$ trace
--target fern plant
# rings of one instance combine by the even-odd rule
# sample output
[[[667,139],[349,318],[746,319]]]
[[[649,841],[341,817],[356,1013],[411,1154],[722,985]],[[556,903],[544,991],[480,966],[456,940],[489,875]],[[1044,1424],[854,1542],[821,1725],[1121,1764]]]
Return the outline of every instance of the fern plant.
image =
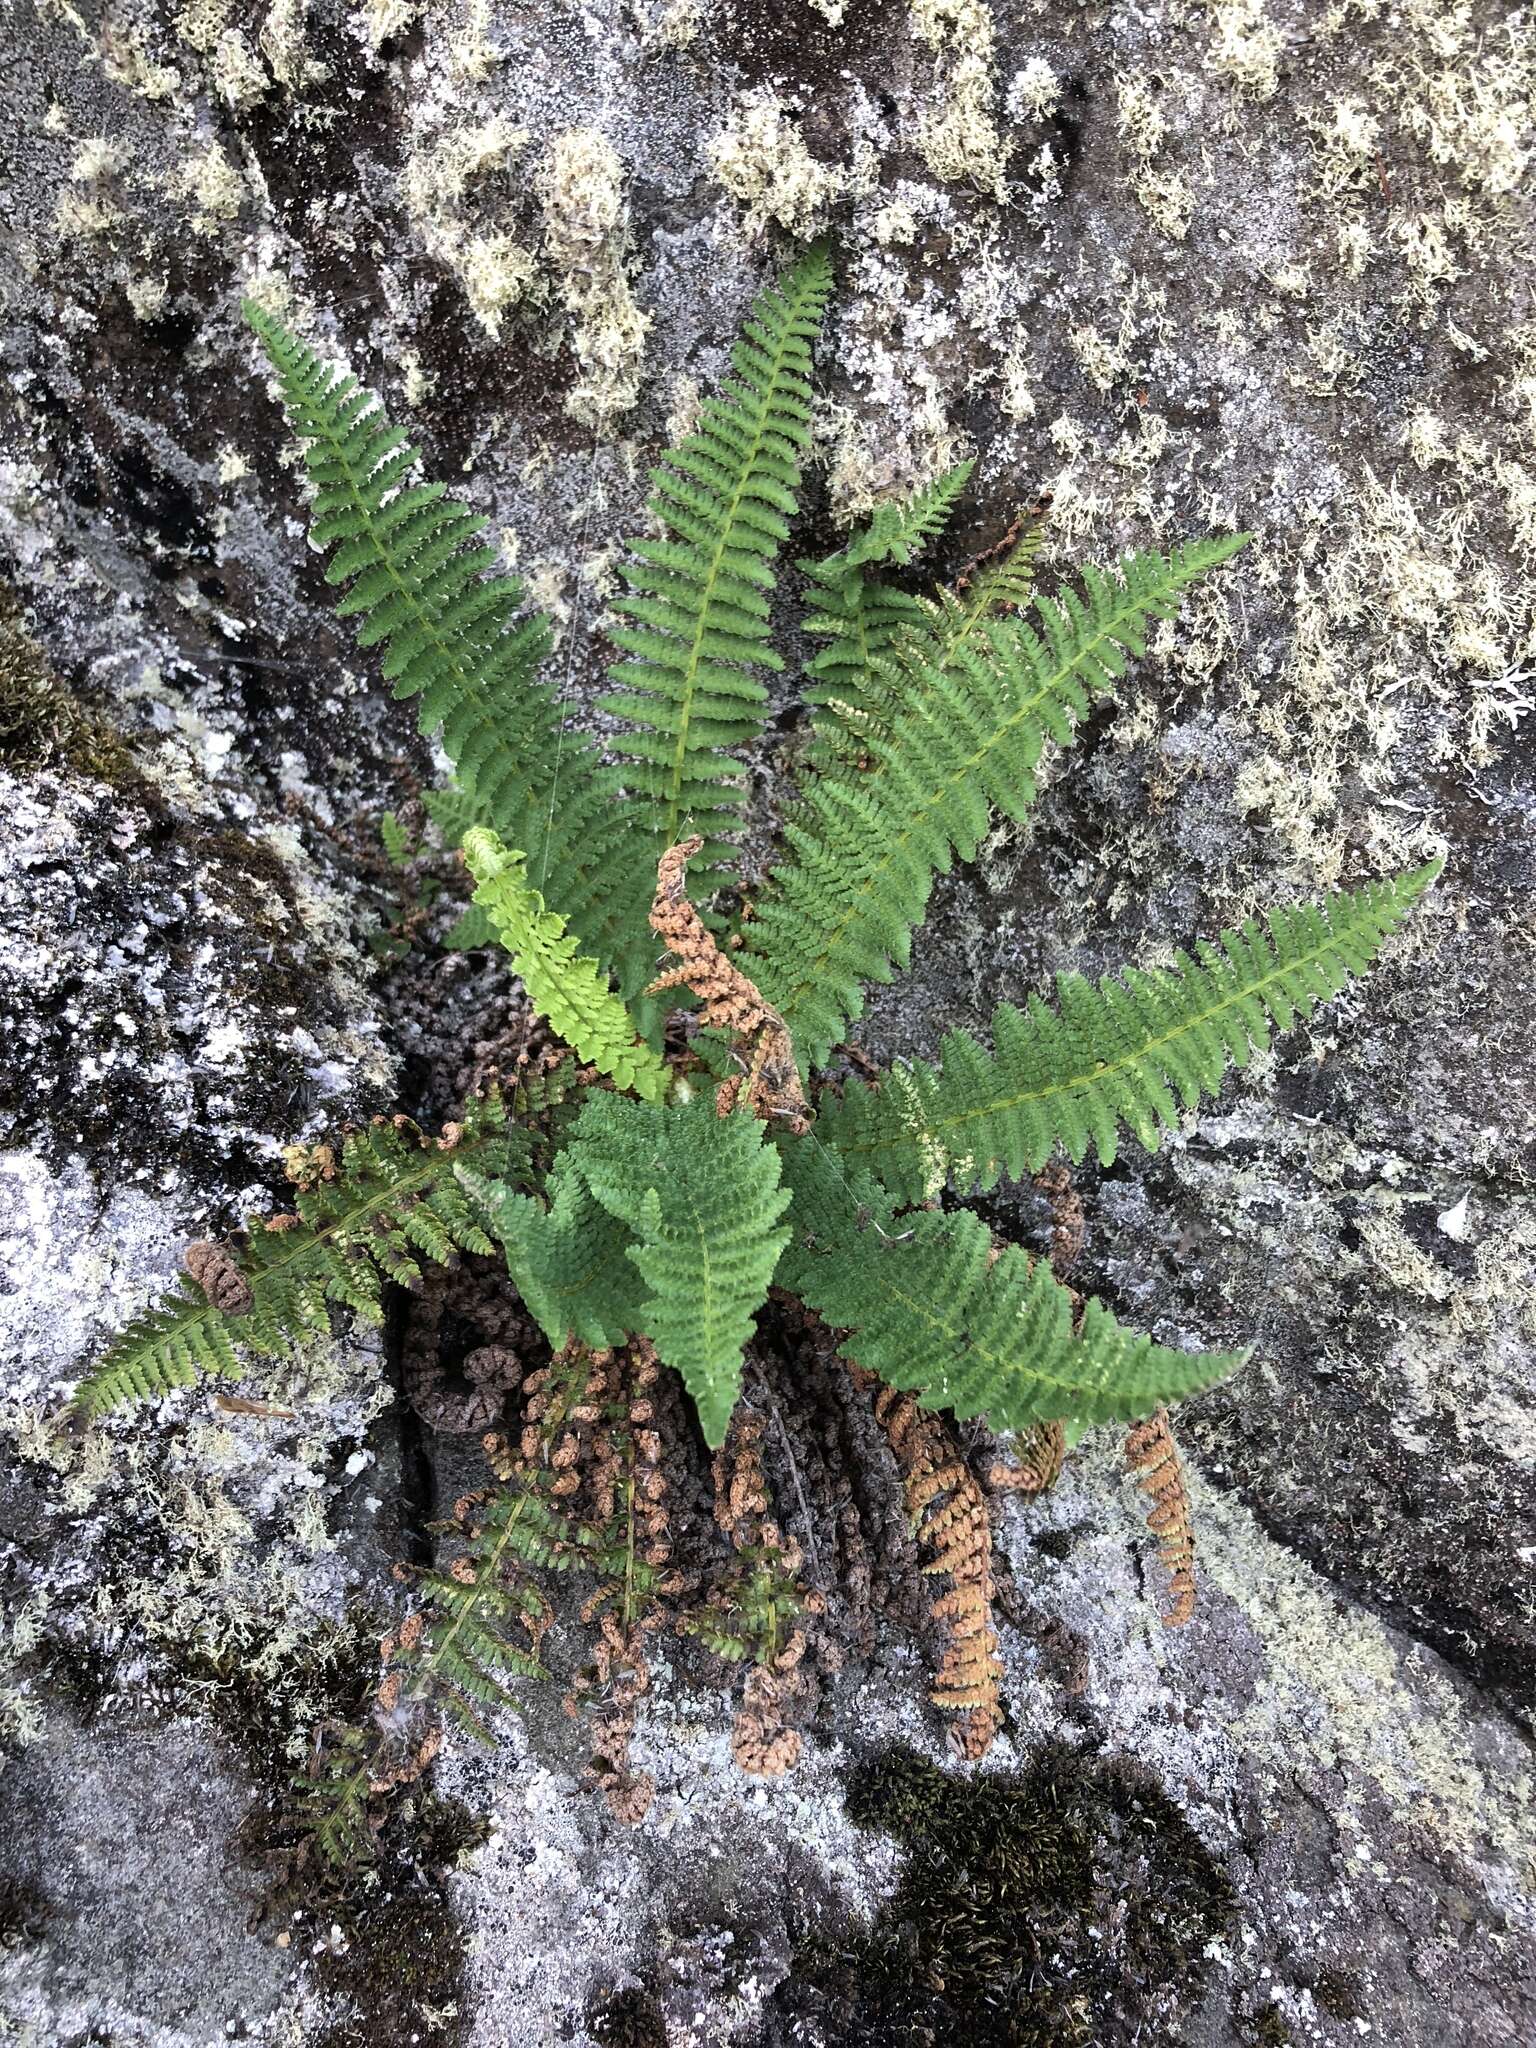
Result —
[[[812,744],[766,875],[739,871],[748,752],[764,726],[775,574],[810,447],[812,352],[832,278],[820,248],[760,297],[742,329],[726,389],[652,475],[652,534],[631,542],[616,616],[608,746],[564,730],[565,708],[539,669],[552,637],[483,540],[484,521],[417,476],[414,453],[371,396],[257,306],[246,309],[301,443],[313,494],[310,531],[360,641],[446,749],[455,777],[431,807],[475,884],[461,939],[505,946],[532,1008],[581,1063],[540,1096],[472,1104],[460,1131],[432,1145],[386,1126],[353,1136],[328,1171],[306,1160],[292,1230],[258,1226],[119,1340],[79,1396],[88,1414],[236,1366],[239,1345],[270,1354],[323,1327],[331,1301],[375,1315],[381,1282],[494,1241],[524,1302],[561,1358],[643,1342],[682,1378],[709,1446],[726,1441],[757,1314],[774,1287],[813,1309],[856,1375],[895,1390],[876,1412],[900,1419],[927,1408],[1026,1434],[1037,1476],[1084,1425],[1145,1418],[1237,1368],[1242,1350],[1182,1351],[1126,1329],[1106,1305],[1072,1295],[1045,1258],[997,1241],[965,1199],[1065,1156],[1111,1163],[1126,1131],[1148,1148],[1257,1050],[1363,972],[1432,881],[1436,864],[1249,922],[1160,966],[1089,982],[1073,975],[996,1012],[990,1046],[953,1031],[937,1058],[850,1080],[837,1052],[870,987],[906,966],[936,878],[973,855],[994,820],[1026,817],[1045,747],[1070,748],[1093,701],[1115,686],[1189,587],[1231,560],[1244,535],[1198,540],[1033,589],[1041,519],[1029,516],[950,588],[919,589],[912,567],[954,514],[970,465],[877,512],[836,555],[802,566]],[[441,1678],[454,1711],[473,1719],[534,1656],[497,1646],[526,1607],[507,1589],[506,1559],[582,1555],[554,1500],[523,1492],[501,1496],[475,1525],[473,1567],[428,1582],[410,1685]],[[929,1447],[903,1467],[921,1504],[965,1477]],[[711,1611],[696,1632],[739,1649],[758,1625]]]

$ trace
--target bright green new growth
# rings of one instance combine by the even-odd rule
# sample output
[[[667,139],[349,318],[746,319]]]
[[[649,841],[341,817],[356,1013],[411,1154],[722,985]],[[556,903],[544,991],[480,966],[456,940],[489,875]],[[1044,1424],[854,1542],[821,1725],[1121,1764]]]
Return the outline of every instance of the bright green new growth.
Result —
[[[988,1190],[1001,1178],[1037,1172],[1059,1144],[1076,1163],[1092,1143],[1102,1165],[1112,1164],[1124,1124],[1150,1152],[1179,1116],[1217,1088],[1230,1064],[1241,1068],[1269,1044],[1271,1029],[1285,1030],[1361,972],[1439,872],[1439,861],[1311,906],[1282,907],[1196,948],[1196,960],[1180,952],[1173,968],[1129,969],[1094,986],[1079,976],[1058,977],[1056,1012],[1032,996],[1025,1011],[1004,1003],[994,1012],[992,1053],[962,1030],[945,1036],[940,1066],[919,1061],[893,1069],[877,1091],[856,1080],[822,1114],[818,1134],[845,1159],[869,1170],[901,1201],[925,1201],[945,1187]]]
[[[570,1158],[599,1205],[637,1239],[626,1251],[645,1286],[635,1329],[652,1340],[662,1362],[677,1369],[696,1405],[707,1443],[719,1446],[740,1390],[743,1351],[790,1233],[781,1223],[791,1195],[780,1183],[780,1163],[760,1121],[747,1115],[718,1116],[709,1098],[658,1108],[599,1094],[590,1099],[573,1129]]]
[[[648,1101],[660,1101],[669,1086],[669,1074],[659,1057],[641,1041],[634,1021],[610,987],[604,969],[583,953],[560,915],[547,909],[543,896],[529,886],[523,854],[506,849],[489,829],[474,826],[463,837],[462,852],[476,883],[474,902],[485,912],[499,940],[509,952],[535,1012],[587,1062],[624,1089],[632,1088]]]

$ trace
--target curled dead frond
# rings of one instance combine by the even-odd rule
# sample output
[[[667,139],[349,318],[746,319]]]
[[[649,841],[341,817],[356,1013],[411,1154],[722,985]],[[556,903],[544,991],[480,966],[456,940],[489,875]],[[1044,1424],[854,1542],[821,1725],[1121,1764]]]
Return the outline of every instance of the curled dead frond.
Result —
[[[797,1629],[771,1666],[757,1665],[749,1672],[743,1690],[742,1704],[733,1720],[731,1742],[732,1757],[740,1769],[751,1775],[780,1776],[796,1766],[802,1751],[802,1736],[788,1720],[794,1710],[795,1676],[805,1649],[804,1635]]]
[[[1046,1197],[1051,1213],[1052,1229],[1049,1251],[1050,1262],[1057,1279],[1064,1282],[1082,1251],[1086,1233],[1086,1218],[1082,1198],[1074,1186],[1070,1168],[1064,1160],[1053,1159],[1034,1177],[1033,1186]]]
[[[188,1245],[183,1255],[183,1266],[190,1277],[202,1290],[209,1304],[227,1316],[247,1315],[254,1306],[254,1294],[251,1285],[228,1247],[206,1241],[196,1241]]]
[[[1125,1441],[1125,1460],[1150,1503],[1146,1524],[1157,1537],[1159,1558],[1169,1575],[1169,1602],[1161,1617],[1166,1628],[1182,1627],[1193,1615],[1197,1597],[1191,1505],[1182,1463],[1163,1407],[1150,1418],[1129,1431]]]
[[[716,1093],[717,1110],[726,1116],[744,1094],[752,1113],[802,1135],[810,1126],[810,1112],[801,1085],[791,1039],[782,1017],[762,996],[752,981],[722,952],[685,893],[688,860],[704,845],[696,835],[666,850],[658,865],[658,880],[649,923],[680,964],[655,980],[645,992],[652,995],[685,986],[699,998],[705,1023],[732,1036],[742,1072],[727,1079]]]
[[[1059,1420],[1034,1425],[1015,1439],[1012,1446],[1014,1461],[1001,1459],[993,1463],[987,1475],[989,1484],[998,1490],[1033,1495],[1048,1491],[1060,1476],[1066,1453],[1066,1431]]]
[[[934,1553],[924,1572],[949,1577],[950,1589],[932,1602],[931,1614],[944,1628],[948,1643],[930,1697],[937,1706],[958,1716],[952,1738],[959,1754],[974,1761],[985,1754],[1002,1722],[1001,1666],[992,1614],[991,1530],[985,1498],[941,1418],[855,1365],[848,1370],[859,1389],[874,1392],[874,1412],[895,1452],[915,1533]]]
[[[801,1734],[790,1724],[802,1696],[799,1668],[807,1645],[799,1617],[824,1611],[824,1598],[801,1584],[802,1552],[777,1522],[761,1453],[767,1418],[744,1405],[737,1408],[726,1439],[713,1462],[714,1521],[733,1546],[733,1562],[707,1601],[679,1619],[678,1631],[694,1635],[728,1663],[751,1662],[733,1725],[732,1754],[741,1769],[756,1775],[779,1775],[793,1767],[801,1754]]]
[[[461,1371],[469,1386],[461,1389],[451,1386],[439,1354],[439,1335],[442,1323],[447,1279],[440,1272],[426,1276],[416,1296],[401,1360],[403,1389],[414,1411],[429,1428],[442,1433],[482,1435],[499,1422],[506,1397],[522,1384],[524,1365],[519,1353],[505,1345],[485,1345],[467,1354]]]

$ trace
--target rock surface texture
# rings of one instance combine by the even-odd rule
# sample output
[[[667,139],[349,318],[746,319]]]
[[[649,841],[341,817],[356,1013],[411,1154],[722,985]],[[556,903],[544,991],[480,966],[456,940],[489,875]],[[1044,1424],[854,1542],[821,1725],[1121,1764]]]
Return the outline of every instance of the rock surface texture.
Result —
[[[1156,2042],[1508,2047],[1536,2039],[1536,1205],[1536,781],[1526,720],[1536,698],[1536,28],[1513,0],[778,0],[13,0],[0,21],[0,1018],[4,1623],[0,1999],[9,2040],[351,2044]],[[330,615],[279,413],[237,306],[251,292],[376,386],[566,630],[557,660],[578,718],[601,687],[600,611],[650,463],[714,377],[744,302],[800,238],[835,233],[840,297],[819,359],[821,456],[792,552],[822,551],[859,511],[974,451],[979,463],[937,568],[953,572],[1045,488],[1055,493],[1047,567],[1238,526],[1256,538],[1137,665],[1036,810],[941,887],[910,978],[872,1000],[861,1040],[876,1058],[919,1051],[1060,970],[1155,959],[1255,907],[1447,854],[1443,881],[1375,976],[1260,1061],[1158,1155],[1077,1174],[1089,1225],[1077,1278],[1166,1342],[1257,1346],[1247,1371],[1178,1418],[1196,1500],[1203,1597],[1187,1629],[1163,1633],[1146,1539],[1111,1436],[1086,1440],[1048,1500],[1001,1516],[1009,1727],[984,1768],[1034,1796],[1047,1769],[1091,1871],[969,1901],[954,1941],[1014,1943],[1010,1993],[959,2021],[943,1947],[894,1924],[922,1838],[858,1807],[847,1787],[893,1743],[942,1759],[921,1651],[892,1596],[823,1684],[799,1770],[763,1785],[732,1770],[724,1694],[659,1667],[634,1745],[658,1797],[636,1830],[580,1785],[581,1743],[543,1693],[483,1751],[454,1739],[415,1804],[418,1847],[357,1906],[273,1908],[251,1819],[348,1700],[394,1583],[462,1479],[390,1386],[391,1331],[245,1382],[249,1413],[203,1387],[70,1440],[46,1427],[105,1336],[167,1283],[181,1245],[277,1198],[279,1147],[397,1105],[437,1117],[515,1012],[494,960],[369,946],[419,909],[377,850],[377,821],[436,772],[408,719]],[[813,1576],[851,1555],[794,1511],[795,1387],[773,1386],[791,1422],[768,1466]],[[754,766],[766,833],[800,740],[787,716]],[[999,1207],[1041,1243],[1043,1205],[1026,1189]],[[849,1526],[893,1517],[871,1479]]]

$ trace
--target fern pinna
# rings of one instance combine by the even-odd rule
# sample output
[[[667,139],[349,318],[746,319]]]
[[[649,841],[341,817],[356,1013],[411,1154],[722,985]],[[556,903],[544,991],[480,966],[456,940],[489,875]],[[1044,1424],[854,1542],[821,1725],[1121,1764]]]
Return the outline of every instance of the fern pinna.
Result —
[[[470,1103],[463,1121],[431,1140],[407,1119],[379,1120],[345,1136],[340,1147],[290,1148],[295,1212],[252,1218],[237,1246],[191,1246],[179,1289],[129,1325],[112,1344],[76,1395],[77,1410],[88,1417],[194,1383],[201,1376],[239,1377],[243,1351],[269,1358],[287,1355],[330,1335],[330,1304],[339,1303],[368,1323],[382,1321],[381,1296],[385,1280],[408,1285],[421,1276],[421,1261],[450,1262],[459,1252],[492,1250],[491,1241],[458,1172],[471,1164],[502,1184],[524,1177],[530,1158],[526,1133],[510,1125],[502,1097],[494,1093]]]
[[[435,1685],[467,1720],[504,1699],[504,1677],[534,1668],[542,1616],[515,1572],[538,1560],[623,1571],[624,1599],[605,1608],[598,1666],[609,1766],[632,1814],[640,1782],[619,1759],[645,1668],[637,1560],[638,1473],[652,1574],[667,1554],[656,1375],[676,1371],[715,1458],[721,1529],[772,1527],[750,1410],[740,1413],[746,1351],[771,1288],[802,1305],[803,1329],[841,1358],[857,1392],[883,1381],[875,1414],[908,1446],[901,1474],[922,1519],[940,1474],[966,1520],[964,1586],[936,1611],[972,1633],[948,1655],[978,1750],[1003,1718],[986,1627],[985,1512],[945,1416],[1025,1433],[1016,1482],[1045,1486],[1082,1427],[1149,1417],[1241,1364],[1240,1349],[1185,1352],[1126,1329],[1105,1304],[1073,1295],[1045,1257],[1002,1243],[963,1199],[1043,1167],[1053,1152],[1110,1163],[1125,1128],[1149,1147],[1256,1050],[1364,971],[1431,882],[1437,864],[1243,924],[1165,965],[1057,987],[996,1011],[990,1046],[953,1031],[938,1057],[847,1080],[836,1054],[867,990],[904,966],[937,876],[972,856],[995,819],[1026,816],[1046,746],[1069,748],[1093,700],[1116,687],[1185,591],[1241,549],[1241,534],[1130,555],[1037,592],[1039,509],[952,582],[924,591],[914,569],[974,480],[969,463],[876,513],[836,554],[803,565],[811,741],[766,875],[736,870],[748,754],[763,730],[775,572],[810,449],[813,352],[832,273],[818,248],[757,300],[736,343],[728,386],[653,473],[652,534],[631,542],[610,636],[618,647],[607,746],[563,730],[566,709],[538,670],[552,638],[481,540],[484,522],[414,474],[414,456],[370,395],[258,308],[248,309],[306,453],[316,538],[364,645],[446,748],[455,779],[431,804],[474,884],[461,939],[504,945],[530,1007],[574,1057],[545,1089],[470,1106],[461,1130],[432,1145],[386,1125],[352,1137],[328,1166],[305,1154],[293,1228],[254,1224],[240,1247],[203,1246],[180,1296],[126,1332],[79,1396],[88,1413],[175,1387],[322,1330],[331,1301],[376,1314],[381,1282],[493,1242],[560,1367],[526,1379],[522,1454],[492,1461],[499,1483],[466,1511],[464,1558],[421,1584],[421,1616],[394,1645],[411,1699]],[[792,1693],[795,1656],[772,1629],[738,1754],[769,1770],[798,1747],[776,1718]],[[767,1597],[740,1560],[691,1621],[696,1639],[733,1647],[753,1636]],[[610,1518],[628,1472],[629,1537],[615,1547]],[[802,1611],[787,1570],[769,1606]],[[750,911],[714,902],[727,879]]]

